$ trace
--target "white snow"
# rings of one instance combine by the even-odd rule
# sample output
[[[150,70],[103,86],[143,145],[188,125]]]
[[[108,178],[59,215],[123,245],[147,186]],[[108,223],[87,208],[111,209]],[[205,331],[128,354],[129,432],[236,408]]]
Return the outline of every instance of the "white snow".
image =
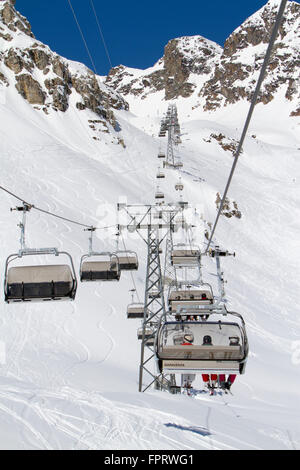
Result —
[[[230,200],[237,202],[243,216],[240,220],[221,218],[216,234],[217,242],[237,255],[223,261],[228,308],[240,312],[246,321],[250,345],[250,355],[245,375],[238,377],[232,388],[233,396],[199,394],[195,397],[177,396],[152,390],[142,394],[137,391],[140,346],[136,338],[139,321],[126,319],[126,306],[130,301],[131,275],[122,273],[120,283],[80,284],[75,302],[7,305],[1,295],[0,336],[0,449],[225,449],[300,449],[299,367],[300,335],[299,294],[300,224],[300,155],[300,119],[288,117],[293,106],[281,91],[270,104],[257,106],[229,194]],[[116,111],[126,146],[116,145],[113,134],[101,134],[101,141],[93,141],[87,120],[97,118],[92,112],[75,110],[75,93],[67,113],[51,112],[48,116],[35,110],[11,87],[1,89],[0,112],[1,119],[0,136],[1,168],[0,184],[37,206],[86,224],[110,225],[115,223],[115,207],[121,197],[132,203],[153,203],[156,184],[157,152],[162,141],[158,136],[160,119],[168,105],[158,92],[146,102],[135,100],[130,112]],[[181,175],[185,186],[184,196],[207,221],[213,222],[216,214],[215,195],[223,192],[232,162],[232,155],[222,150],[216,141],[206,142],[211,133],[223,133],[228,139],[239,139],[249,103],[241,102],[213,113],[205,113],[188,98],[176,101],[183,139],[179,149],[184,165]],[[27,244],[32,247],[56,246],[72,253],[78,273],[80,257],[88,248],[87,233],[75,225],[32,211],[28,217]],[[19,202],[1,191],[0,204],[1,286],[6,257],[19,248],[19,215],[9,210]],[[134,275],[140,297],[143,298],[146,255],[146,246],[139,238],[126,236],[125,243],[139,253],[140,270]],[[94,246],[102,250],[114,250],[114,230],[98,231]],[[162,187],[170,201],[177,197],[173,186],[179,175],[170,170]],[[205,279],[215,285],[213,260],[204,260]],[[200,376],[194,387],[203,389]],[[202,239],[202,234],[195,229],[195,238]]]

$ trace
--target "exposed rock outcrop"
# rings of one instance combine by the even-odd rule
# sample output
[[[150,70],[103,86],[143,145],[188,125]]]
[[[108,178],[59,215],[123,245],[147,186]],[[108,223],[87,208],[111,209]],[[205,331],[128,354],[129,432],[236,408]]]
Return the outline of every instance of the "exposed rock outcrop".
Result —
[[[34,80],[31,75],[27,74],[23,74],[16,76],[17,82],[16,87],[20,94],[31,104],[35,104],[44,105],[46,97],[38,81]]]
[[[129,68],[122,65],[111,69],[107,77],[106,83],[124,96],[133,95],[144,99],[149,95],[158,92],[163,91],[165,100],[175,99],[181,96],[188,97],[192,95],[197,86],[194,80],[195,76],[201,76],[206,81],[211,75],[214,69],[214,63],[221,54],[222,48],[216,44],[200,36],[187,37],[177,38],[169,41],[165,48],[163,57],[152,67],[143,71]]]
[[[237,202],[233,201],[232,204],[229,199],[225,197],[225,200],[221,214],[228,218],[237,217],[235,218],[241,219],[242,215],[241,211],[238,208]],[[221,201],[220,193],[217,193],[216,201],[215,201],[217,209],[219,210]]]
[[[200,36],[194,36],[190,37],[184,37],[170,41],[165,48],[164,61],[165,83],[165,99],[175,99],[180,96],[185,97],[191,96],[196,87],[196,85],[193,80],[189,80],[193,75],[204,76],[206,80],[214,70],[215,63],[222,51],[221,47],[214,43]]]
[[[195,97],[192,108],[201,107],[206,111],[214,111],[219,108],[243,100],[251,100],[265,55],[280,3],[280,0],[269,0],[266,5],[248,19],[227,38],[223,49],[218,45],[199,36],[185,37],[173,39],[166,45],[163,57],[151,68],[144,70],[133,69],[122,66],[112,68],[105,82],[128,99],[134,97],[145,99],[155,93],[161,92],[162,99],[171,100],[181,97]],[[290,116],[297,116],[300,108],[299,77],[300,53],[300,3],[290,1],[287,5],[284,17],[258,101],[264,104],[270,103],[279,92],[289,101],[296,104]]]
[[[223,53],[211,79],[206,82],[199,95],[205,99],[204,110],[215,110],[221,106],[231,104],[243,99],[250,101],[252,96],[262,64],[273,27],[280,2],[271,0],[260,10],[249,18],[229,36],[225,43]],[[273,100],[276,93],[281,87],[285,87],[285,97],[289,100],[300,98],[298,83],[299,79],[300,52],[299,48],[300,30],[300,5],[295,2],[289,2],[286,8],[285,16],[280,28],[279,36],[276,42],[267,72],[258,101],[266,104]]]
[[[1,5],[0,16],[1,21],[2,20],[3,24],[7,26],[10,31],[16,32],[17,30],[21,31],[25,34],[34,38],[34,36],[31,30],[31,26],[27,19],[20,14],[20,13],[16,11],[14,7],[15,3],[15,0],[8,0],[4,1],[2,0],[3,5]]]
[[[217,134],[211,133],[209,139],[203,139],[205,142],[210,143],[212,142],[212,139],[216,140],[218,144],[219,144],[224,151],[229,151],[234,155],[237,150],[238,145],[238,141],[234,139],[226,137],[225,135],[221,133]],[[241,150],[241,155],[243,152],[243,150]]]

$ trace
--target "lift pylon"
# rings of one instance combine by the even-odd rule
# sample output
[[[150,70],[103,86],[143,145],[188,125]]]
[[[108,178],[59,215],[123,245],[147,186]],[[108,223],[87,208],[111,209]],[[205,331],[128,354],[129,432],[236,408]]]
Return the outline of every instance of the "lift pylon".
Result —
[[[179,203],[167,203],[159,206],[159,213],[161,216],[159,220],[154,216],[158,213],[158,205],[150,205],[146,206],[119,204],[118,209],[127,213],[128,219],[128,223],[118,226],[119,231],[127,230],[131,233],[135,231],[140,235],[147,245],[147,262],[145,286],[144,307],[144,317],[142,321],[141,335],[141,356],[139,370],[139,392],[145,392],[153,383],[157,389],[170,389],[172,382],[172,378],[170,380],[158,370],[156,360],[152,368],[155,357],[155,351],[154,346],[158,327],[162,319],[166,320],[166,313],[164,297],[164,284],[162,274],[160,255],[165,238],[169,237],[171,232],[176,230],[176,226],[175,217],[185,208]],[[147,236],[142,235],[143,230],[147,230]]]
[[[141,355],[139,377],[139,391],[141,392],[147,390],[154,382],[159,389],[161,377],[149,370],[148,364],[155,356],[153,347],[151,343],[149,345],[149,336],[146,337],[145,333],[148,328],[149,327],[153,328],[153,340],[156,335],[158,325],[161,318],[165,318],[166,313],[165,308],[164,296],[159,250],[161,242],[157,228],[151,228],[151,225],[148,229],[147,242],[148,246],[146,280],[145,291],[144,316],[143,323],[143,332],[141,346]],[[143,382],[144,372],[146,372],[152,379],[150,383],[143,389]]]

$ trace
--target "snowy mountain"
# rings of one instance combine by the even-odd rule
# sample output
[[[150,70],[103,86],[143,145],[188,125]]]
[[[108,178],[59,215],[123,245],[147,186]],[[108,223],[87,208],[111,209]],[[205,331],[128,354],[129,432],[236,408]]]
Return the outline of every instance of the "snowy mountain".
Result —
[[[244,99],[250,101],[264,58],[265,51],[269,40],[278,9],[279,2],[271,0],[261,9],[249,18],[229,36],[225,43],[223,53],[215,69],[213,77],[206,82],[199,96],[206,98],[204,109],[211,110]],[[269,103],[275,95],[284,91],[286,99],[293,102],[294,108],[291,115],[299,115],[300,111],[299,76],[300,54],[300,4],[295,2],[289,2],[287,7],[269,67],[258,102]]]
[[[66,112],[71,105],[80,110],[89,109],[98,116],[97,129],[91,125],[96,140],[98,130],[108,132],[111,127],[117,131],[118,125],[114,116],[113,109],[127,109],[128,105],[119,95],[108,89],[94,73],[83,65],[63,58],[51,51],[49,47],[36,40],[33,34],[29,23],[14,7],[14,1],[1,1],[0,6],[1,27],[0,32],[1,55],[0,60],[0,85],[5,86],[15,86],[20,95],[37,109],[47,114],[59,111]]]
[[[158,94],[161,99],[169,100],[192,96],[192,108],[199,106],[207,112],[245,99],[249,101],[254,90],[279,5],[278,1],[269,0],[266,5],[248,19],[227,38],[223,49],[215,43],[200,36],[184,37],[171,40],[165,47],[164,56],[151,68],[144,70],[131,69],[122,65],[111,70],[105,82],[123,95],[134,106],[137,97],[151,102],[154,94]],[[288,2],[284,18],[265,82],[259,100],[266,104],[283,90],[285,94],[285,98],[293,103],[292,116],[299,115],[300,106],[299,83],[300,43],[300,5],[296,2]]]
[[[206,81],[211,76],[222,50],[217,44],[200,36],[192,36],[173,39],[166,45],[163,58],[158,61],[153,67],[143,71],[122,66],[112,68],[106,79],[105,83],[112,87],[124,96],[131,95],[137,96],[141,99],[145,99],[149,95],[157,92],[164,91],[164,99],[171,100],[180,97],[187,97],[191,96],[199,84],[199,80]]]
[[[135,334],[141,322],[125,318],[133,282],[130,274],[123,272],[119,283],[79,283],[75,302],[6,304],[1,296],[0,337],[0,449],[183,449],[300,449],[299,366],[300,362],[299,271],[300,198],[299,189],[300,120],[297,114],[297,92],[286,98],[288,80],[274,92],[274,99],[257,104],[229,195],[228,205],[216,231],[216,242],[237,255],[222,262],[228,308],[240,312],[245,319],[250,343],[250,354],[245,375],[238,377],[230,395],[199,393],[195,398],[150,390],[143,394],[137,392],[140,345]],[[84,66],[60,57],[33,37],[29,24],[13,7],[13,1],[0,1],[0,78],[0,117],[1,185],[33,204],[64,217],[89,225],[110,226],[116,223],[116,203],[125,199],[130,203],[153,203],[156,187],[157,151],[165,146],[165,140],[158,138],[160,119],[167,109],[166,92],[175,94],[183,143],[176,148],[184,164],[182,171],[168,170],[162,188],[168,201],[178,200],[174,186],[180,175],[185,186],[184,197],[196,211],[197,226],[193,233],[194,239],[203,242],[202,219],[212,224],[232,163],[232,153],[239,139],[249,104],[247,98],[225,102],[225,94],[211,111],[203,109],[207,97],[197,97],[203,87],[216,78],[214,64],[227,58],[220,48],[198,36],[169,41],[175,56],[173,64],[182,64],[180,53],[184,54],[190,74],[170,63],[169,78],[177,73],[178,90],[174,81],[168,88],[155,83],[164,82],[164,61],[145,72],[124,68],[109,75],[110,87]],[[78,274],[80,258],[88,249],[88,235],[81,227],[33,210],[27,216],[26,242],[31,247],[55,246],[71,253]],[[5,259],[19,248],[19,213],[9,211],[20,202],[1,190],[0,206],[1,282],[3,286]],[[143,300],[146,265],[146,244],[138,237],[124,233],[126,246],[138,252],[140,267],[134,278],[139,296]],[[289,1],[288,20],[281,41],[292,40],[284,54],[292,54],[298,39],[294,29],[299,4]],[[97,232],[94,248],[105,251],[115,249],[114,227]],[[203,259],[204,278],[216,288],[213,259]],[[250,63],[254,55],[248,38],[239,58],[241,64]],[[267,80],[278,75],[288,77],[282,59]],[[144,74],[154,80],[137,95],[130,91],[142,86]],[[195,382],[195,389],[204,389],[200,375]],[[211,52],[205,69],[204,48]],[[293,56],[286,61],[295,73]],[[247,93],[250,80],[247,76],[243,84]],[[272,0],[266,8],[279,4]],[[190,52],[198,49],[199,58]]]

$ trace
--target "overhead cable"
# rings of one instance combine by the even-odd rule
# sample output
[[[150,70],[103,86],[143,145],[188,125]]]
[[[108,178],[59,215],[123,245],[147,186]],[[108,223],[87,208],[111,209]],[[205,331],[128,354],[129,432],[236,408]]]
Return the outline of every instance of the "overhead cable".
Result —
[[[234,157],[234,161],[231,170],[225,189],[221,203],[218,212],[205,252],[205,255],[208,251],[210,246],[223,208],[234,172],[239,158],[253,113],[261,88],[265,75],[271,56],[273,48],[283,17],[284,11],[288,0],[282,0],[280,6],[276,19],[274,27],[271,35],[268,47],[256,87],[255,91],[252,98],[250,107],[239,143],[237,150]]]
[[[110,226],[102,227],[94,227],[92,224],[88,225],[59,215],[43,209],[38,207],[33,204],[29,203],[17,195],[2,186],[0,186],[0,190],[4,191],[24,204],[28,207],[43,213],[71,223],[86,228],[94,228],[95,230],[99,230],[112,228],[116,227],[116,224]]]
[[[78,19],[72,4],[71,0],[67,0],[68,2],[74,18],[79,31],[84,44],[86,49],[92,65],[94,70],[95,74],[97,74],[97,72],[95,64],[92,56],[88,47],[87,42],[84,35],[79,23]]]
[[[100,36],[102,40],[107,57],[111,68],[113,67],[111,59],[106,43],[103,33],[98,16],[95,8],[93,0],[90,0],[90,3],[95,17],[100,35]]]

